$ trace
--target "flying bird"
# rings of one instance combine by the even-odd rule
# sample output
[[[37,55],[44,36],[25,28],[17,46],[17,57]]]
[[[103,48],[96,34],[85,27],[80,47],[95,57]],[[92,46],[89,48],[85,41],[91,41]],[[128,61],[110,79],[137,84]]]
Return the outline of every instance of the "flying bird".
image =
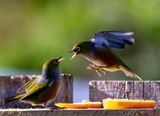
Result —
[[[111,72],[120,71],[124,72],[124,74],[128,77],[137,78],[135,79],[142,80],[139,76],[132,71],[119,57],[115,52],[114,49],[124,49],[126,45],[131,45],[135,43],[133,36],[135,34],[132,32],[114,31],[103,31],[95,34],[94,35],[89,41],[84,41],[79,43],[75,45],[74,46],[70,52],[74,53],[71,59],[73,59],[76,55],[80,55],[84,57],[89,61],[91,62],[91,63],[88,68],[92,70],[96,70],[96,71],[100,76],[107,71]]]

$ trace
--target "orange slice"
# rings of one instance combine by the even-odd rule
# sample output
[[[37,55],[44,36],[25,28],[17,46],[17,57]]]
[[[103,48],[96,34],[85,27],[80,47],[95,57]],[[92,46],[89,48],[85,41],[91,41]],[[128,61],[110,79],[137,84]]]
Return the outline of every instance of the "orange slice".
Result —
[[[135,100],[121,99],[104,99],[103,101],[103,105],[104,109],[120,109],[135,108],[154,108],[156,104],[157,103],[153,100]]]
[[[61,108],[69,108],[74,109],[87,108],[102,108],[102,103],[100,102],[87,102],[83,103],[56,103],[55,105]]]

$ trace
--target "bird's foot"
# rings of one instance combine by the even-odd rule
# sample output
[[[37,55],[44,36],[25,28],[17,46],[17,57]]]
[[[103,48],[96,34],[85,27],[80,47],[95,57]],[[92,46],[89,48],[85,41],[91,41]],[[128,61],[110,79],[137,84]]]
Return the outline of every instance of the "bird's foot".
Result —
[[[101,77],[101,76],[106,74],[105,71],[106,70],[101,69],[103,68],[94,64],[91,64],[86,68],[90,70],[95,70],[99,77]]]
[[[62,109],[65,109],[60,107],[59,107],[54,104],[50,104],[47,102],[43,104],[43,107],[50,109],[48,110],[50,111]]]
[[[49,110],[52,111],[57,110],[64,109],[64,108],[56,106],[56,105],[49,107]]]

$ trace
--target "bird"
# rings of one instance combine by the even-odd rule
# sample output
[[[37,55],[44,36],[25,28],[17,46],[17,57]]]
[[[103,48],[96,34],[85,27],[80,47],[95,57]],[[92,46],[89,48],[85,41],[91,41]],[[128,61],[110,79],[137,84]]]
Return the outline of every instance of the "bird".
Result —
[[[120,58],[117,54],[115,50],[116,49],[123,49],[127,46],[125,45],[132,45],[136,42],[135,41],[133,37],[134,33],[133,32],[123,31],[102,31],[94,34],[92,38],[88,41],[84,41],[80,42],[79,43],[74,45],[71,51],[69,51],[69,53],[73,53],[73,55],[71,58],[72,60],[75,56],[79,55],[82,56],[90,62],[92,63],[87,67],[87,68],[91,70],[95,70],[98,74],[100,77],[103,73],[104,75],[106,71],[111,72],[121,71],[128,77],[134,78],[140,80],[142,80],[138,75],[131,70]]]
[[[33,106],[40,105],[46,107],[45,104],[47,104],[54,100],[56,97],[59,91],[60,86],[61,82],[60,76],[61,78],[61,72],[59,68],[59,66],[60,62],[64,59],[61,57],[60,57],[56,59],[50,59],[46,61],[43,65],[42,69],[42,73],[41,76],[34,79],[30,81],[23,86],[18,89],[17,91],[22,91],[20,90],[25,89],[25,92],[12,97],[5,98],[5,103],[15,102],[18,101],[26,103],[29,103],[33,105]]]

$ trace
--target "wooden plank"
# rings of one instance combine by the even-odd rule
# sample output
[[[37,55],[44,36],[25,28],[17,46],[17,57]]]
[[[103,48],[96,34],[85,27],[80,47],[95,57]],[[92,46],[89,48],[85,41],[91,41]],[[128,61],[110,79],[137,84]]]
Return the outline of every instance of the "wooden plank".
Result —
[[[154,112],[154,116],[160,116],[160,107],[158,110],[157,108]]]
[[[89,84],[89,97],[91,101],[101,101],[102,99],[109,98],[123,98],[124,94],[125,86],[125,82],[123,81],[102,81],[92,80],[94,81],[90,81]]]
[[[15,92],[19,87],[23,85],[27,82],[33,79],[34,77],[34,75],[29,76],[25,76],[21,75],[19,76],[1,76],[0,79],[0,86],[1,84],[0,89],[0,100],[2,100],[6,97],[10,96],[14,95],[12,96],[16,95],[16,92]]]
[[[126,81],[125,84],[125,91],[128,91],[129,93],[129,98],[132,99],[143,99],[144,97],[144,93],[143,95],[144,91],[143,93],[144,89],[142,88],[144,88],[144,84],[143,81]]]
[[[144,99],[148,100],[146,99],[150,99],[154,100],[152,96],[153,96],[154,90],[153,92],[153,87],[151,85],[152,82],[150,81],[144,81],[144,96],[143,94],[144,98]]]
[[[160,81],[112,81],[96,80],[92,80],[94,81],[90,81],[89,86],[89,97],[91,101],[100,101],[105,98],[122,98],[124,97],[124,93],[125,91],[129,91],[129,95],[130,99],[146,99],[157,100],[155,101],[160,100]]]
[[[134,88],[133,99],[143,99],[144,97],[144,85],[143,81],[132,81],[134,82],[134,86],[133,90]]]
[[[17,94],[16,91],[17,89],[29,81],[36,77],[41,76],[39,75],[20,75],[16,76],[1,76],[0,79],[0,102],[1,102],[0,106],[4,105],[3,104],[4,98],[12,96],[15,96]],[[51,104],[55,103],[56,102],[73,102],[73,79],[72,75],[62,74],[61,79],[61,85],[59,93],[57,97]],[[18,108],[16,107],[21,108],[26,108],[33,107],[29,104],[17,102],[15,103],[10,103],[6,105],[3,106],[3,108],[8,108],[13,107]]]
[[[72,103],[73,101],[73,80],[72,75],[68,74],[63,74],[62,77],[62,82],[60,87],[60,91],[57,97],[54,102],[68,103]]]
[[[125,84],[125,91],[128,91],[129,93],[129,99],[134,99],[134,81],[126,81]]]
[[[21,116],[55,116],[53,115],[60,116],[65,116],[63,115],[68,116],[159,116],[160,112],[160,109],[132,109],[116,110],[112,110],[96,109],[72,109],[66,110],[68,109],[62,110],[57,110],[53,111],[45,110],[29,109],[29,110],[27,109],[23,110],[19,109],[18,110],[13,109],[11,110],[0,110],[0,116],[9,116],[7,115],[18,116],[16,115]]]
[[[152,99],[157,101],[160,100],[160,81],[156,81],[155,83],[155,81],[151,81],[151,91],[153,92],[151,98]]]

